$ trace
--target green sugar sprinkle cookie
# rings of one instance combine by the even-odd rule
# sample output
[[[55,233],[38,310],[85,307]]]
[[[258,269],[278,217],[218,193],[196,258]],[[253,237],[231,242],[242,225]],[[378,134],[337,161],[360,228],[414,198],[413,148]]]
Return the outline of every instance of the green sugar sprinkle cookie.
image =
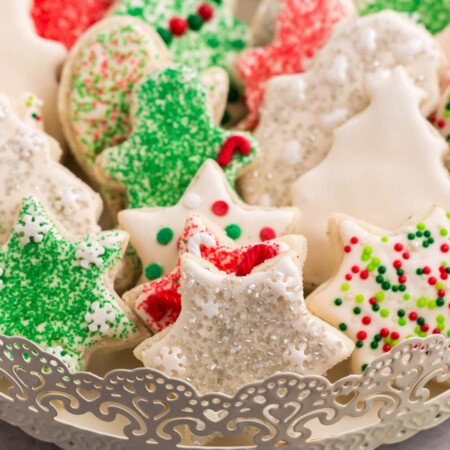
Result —
[[[97,160],[97,175],[112,188],[124,188],[128,195],[128,206],[132,208],[176,205],[191,181],[206,159],[215,159],[223,169],[229,183],[233,188],[237,176],[241,169],[251,163],[259,150],[258,144],[249,134],[230,132],[217,127],[213,122],[208,107],[206,90],[196,72],[186,67],[160,69],[155,71],[135,90],[133,132],[125,142],[102,153]]]
[[[189,66],[200,72],[210,67],[217,66],[224,68],[231,74],[237,57],[247,45],[248,37],[248,29],[246,25],[234,17],[227,4],[219,0],[156,0],[120,0],[112,14],[133,16],[141,19],[156,29],[168,47],[174,60],[178,64]]]
[[[388,9],[408,14],[416,21],[424,25],[432,34],[436,34],[443,30],[450,22],[450,0],[357,0],[356,2],[360,15],[366,15],[379,12],[383,10]]]
[[[127,239],[123,232],[106,232],[87,236],[80,242],[67,241],[58,231],[47,215],[42,205],[33,197],[26,197],[23,201],[19,216],[8,243],[0,249],[0,334],[8,336],[21,336],[31,340],[65,363],[70,370],[79,371],[87,362],[87,358],[93,346],[101,342],[104,347],[108,345],[127,345],[126,340],[137,337],[137,328],[125,312],[126,308],[119,298],[109,287],[112,283],[112,272],[121,258]],[[117,339],[108,343],[107,339]]]

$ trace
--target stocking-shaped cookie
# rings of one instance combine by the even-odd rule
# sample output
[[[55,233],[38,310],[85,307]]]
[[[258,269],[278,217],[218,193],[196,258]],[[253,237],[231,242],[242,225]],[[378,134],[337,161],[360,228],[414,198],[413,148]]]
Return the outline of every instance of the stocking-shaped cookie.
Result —
[[[259,111],[264,97],[266,82],[275,76],[303,72],[316,52],[326,43],[335,24],[353,13],[354,9],[353,3],[348,0],[315,0],[311,1],[297,0],[281,0],[276,23],[276,33],[274,41],[265,47],[253,49],[246,52],[238,60],[236,68],[246,86],[245,94],[248,116],[241,125],[246,128],[252,128],[258,123]]]
[[[236,57],[246,47],[247,35],[247,27],[233,16],[227,4],[213,0],[163,0],[119,0],[114,10],[113,15],[128,15],[142,19],[157,30],[168,46],[174,61],[178,64],[189,66],[200,72],[210,67],[217,66],[223,67],[231,74]]]
[[[319,163],[332,147],[334,131],[347,120],[368,106],[370,99],[366,86],[367,77],[402,65],[415,83],[423,89],[426,95],[421,104],[422,112],[427,115],[435,110],[440,96],[438,77],[443,57],[436,42],[428,32],[407,18],[397,13],[387,11],[365,17],[345,20],[336,25],[330,39],[314,59],[312,65],[304,74],[275,77],[268,83],[260,123],[254,135],[262,144],[261,155],[240,180],[240,187],[244,200],[251,204],[291,205],[290,187],[299,177]]]
[[[411,220],[395,232],[380,229],[352,218],[344,216],[333,217],[330,223],[331,238],[336,245],[341,263],[336,275],[307,299],[308,306],[315,314],[346,333],[355,343],[356,349],[352,356],[353,370],[359,373],[378,356],[389,351],[397,344],[411,337],[425,337],[432,334],[443,334],[450,338],[450,263],[450,214],[438,207],[426,216]]]
[[[450,176],[443,163],[444,156],[448,153],[448,146],[421,113],[420,107],[425,94],[418,89],[407,75],[404,69],[399,67],[385,77],[369,82],[369,91],[372,98],[370,106],[337,130],[333,147],[327,157],[319,165],[299,179],[293,186],[293,198],[302,215],[300,230],[308,238],[309,256],[305,270],[305,280],[315,284],[322,283],[332,275],[335,268],[331,247],[327,237],[327,227],[330,216],[334,213],[344,213],[387,229],[396,229],[411,216],[436,204],[450,208]]]
[[[337,330],[315,317],[307,310],[303,297],[301,273],[300,269],[305,253],[298,259],[290,252],[274,258],[259,266],[246,276],[231,275],[216,269],[211,263],[192,255],[184,255],[181,266],[181,293],[183,307],[178,321],[165,332],[144,342],[135,350],[135,354],[147,366],[164,372],[170,376],[187,380],[195,386],[200,393],[213,392],[234,393],[245,384],[264,379],[278,372],[293,372],[306,375],[323,373],[350,355],[354,347],[352,342]]]
[[[0,73],[0,91],[11,97],[17,98],[25,92],[32,92],[44,101],[44,121],[46,131],[58,140],[62,140],[63,136],[58,117],[57,104],[58,73],[66,55],[66,51],[62,45],[39,37],[36,33],[29,13],[31,5],[31,0],[0,0],[0,59],[2,63]]]
[[[97,160],[98,173],[110,187],[123,188],[127,193],[129,207],[134,208],[146,206],[172,206],[178,202],[191,181],[206,159],[215,159],[222,166],[230,184],[234,186],[235,179],[240,170],[252,161],[258,150],[258,145],[250,135],[235,133],[218,128],[212,120],[208,106],[206,90],[199,76],[191,69],[184,67],[156,70],[136,89],[134,97],[134,122],[133,132],[123,144],[103,152]]]

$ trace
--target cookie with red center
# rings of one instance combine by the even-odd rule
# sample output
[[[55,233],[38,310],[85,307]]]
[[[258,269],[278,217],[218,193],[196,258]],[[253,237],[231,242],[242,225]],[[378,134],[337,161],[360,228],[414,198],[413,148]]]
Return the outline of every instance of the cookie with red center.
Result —
[[[302,238],[291,236],[280,240],[239,247],[212,223],[208,223],[198,215],[192,215],[187,219],[183,233],[179,242],[179,251],[178,260],[175,267],[171,273],[142,285],[126,294],[124,298],[149,327],[156,332],[161,331],[176,321],[181,310],[181,298],[179,292],[181,277],[180,267],[182,254],[188,253],[203,258],[208,261],[221,271],[239,276],[245,276],[251,273],[254,268],[290,249],[298,249],[303,242]],[[170,231],[166,230],[160,234],[160,239],[170,237]]]
[[[253,128],[258,122],[259,112],[264,96],[265,88],[267,81],[275,76],[303,72],[314,55],[327,41],[335,24],[353,13],[354,9],[353,3],[348,0],[316,0],[308,3],[302,0],[281,0],[276,23],[275,39],[271,44],[261,48],[256,48],[248,51],[241,56],[237,63],[236,69],[246,85],[245,95],[248,112],[248,116],[241,125],[247,128]]]
[[[377,228],[373,225],[342,215],[334,216],[330,222],[330,235],[339,250],[340,266],[332,279],[320,287],[307,298],[307,305],[312,312],[345,333],[357,346],[351,358],[354,372],[360,372],[378,356],[389,351],[399,343],[411,337],[424,337],[434,334],[442,334],[450,338],[450,214],[441,208],[436,208],[426,215],[411,220],[395,232]]]
[[[83,33],[91,26],[103,18],[113,2],[112,0],[34,0],[31,12],[38,34],[42,37],[62,43],[69,50]]]

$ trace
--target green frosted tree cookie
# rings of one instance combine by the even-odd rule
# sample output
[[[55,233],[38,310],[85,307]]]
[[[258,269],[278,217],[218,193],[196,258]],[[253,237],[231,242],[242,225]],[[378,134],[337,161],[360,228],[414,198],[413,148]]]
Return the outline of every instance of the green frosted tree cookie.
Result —
[[[134,96],[134,126],[132,134],[125,142],[102,153],[97,161],[98,174],[109,187],[124,189],[128,195],[128,204],[130,208],[162,206],[171,206],[177,203],[193,178],[206,159],[214,159],[221,165],[230,184],[234,187],[236,177],[242,168],[252,162],[259,149],[258,144],[249,134],[226,131],[216,126],[213,122],[208,108],[206,91],[199,76],[192,69],[184,67],[155,70],[137,89]]]
[[[173,58],[176,63],[189,66],[201,71],[213,66],[219,66],[225,68],[231,75],[234,65],[235,59],[247,44],[248,30],[246,25],[234,17],[228,6],[220,0],[120,0],[114,11],[113,15],[126,15],[138,17],[156,29],[169,48]]]
[[[396,11],[405,13],[409,15],[415,20],[424,25],[432,34],[436,34],[443,30],[450,22],[450,0],[357,0],[356,3],[361,15],[366,15],[378,12],[382,10],[389,9]]]
[[[21,336],[31,340],[64,362],[73,371],[81,370],[95,344],[126,346],[127,340],[138,337],[136,325],[129,318],[129,312],[116,294],[108,288],[112,283],[113,271],[121,258],[126,241],[126,234],[119,232],[106,232],[87,236],[80,242],[68,241],[61,235],[48,217],[42,205],[33,197],[26,197],[23,202],[19,217],[8,243],[0,249],[0,334],[8,336]]]

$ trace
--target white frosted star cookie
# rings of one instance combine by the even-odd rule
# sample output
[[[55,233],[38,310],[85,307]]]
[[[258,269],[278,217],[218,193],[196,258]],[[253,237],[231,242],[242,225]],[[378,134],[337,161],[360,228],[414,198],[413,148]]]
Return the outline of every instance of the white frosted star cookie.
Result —
[[[371,105],[336,131],[334,144],[327,157],[316,167],[299,179],[292,187],[294,204],[301,210],[302,217],[300,229],[308,240],[309,256],[305,269],[305,281],[314,284],[322,283],[331,276],[336,266],[327,237],[328,220],[333,213],[345,213],[387,229],[395,229],[417,212],[438,203],[450,209],[450,176],[443,163],[448,147],[446,143],[423,116],[419,108],[424,95],[410,79],[403,68],[398,67],[389,75],[369,82]]]
[[[411,20],[397,13],[387,11],[376,14],[344,21],[335,27],[329,41],[317,55],[308,71],[303,74],[275,78],[268,83],[259,126],[254,135],[262,144],[261,154],[245,172],[239,184],[244,200],[253,205],[270,200],[272,205],[291,205],[290,187],[299,177],[319,163],[329,151],[333,143],[333,134],[337,127],[368,106],[370,98],[366,88],[366,76],[392,69],[399,65],[403,66],[411,78],[426,94],[421,103],[421,111],[427,115],[435,110],[440,96],[438,76],[443,57],[437,44],[429,33]]]

